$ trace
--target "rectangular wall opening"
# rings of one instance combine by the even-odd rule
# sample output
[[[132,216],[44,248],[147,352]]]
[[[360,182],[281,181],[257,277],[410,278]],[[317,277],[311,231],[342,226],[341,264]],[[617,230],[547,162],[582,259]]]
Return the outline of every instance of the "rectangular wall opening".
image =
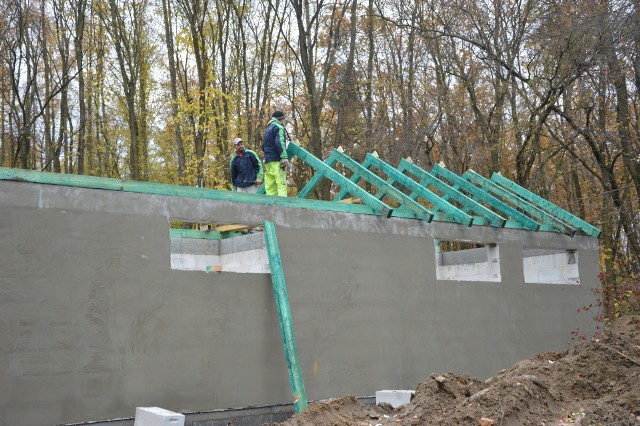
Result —
[[[435,240],[436,256],[436,274],[438,280],[500,282],[501,280],[500,267],[499,248],[496,243],[487,244],[464,241],[453,241]]]
[[[550,249],[531,248],[523,247],[523,261],[524,279],[525,283],[554,284],[569,284],[576,285],[580,283],[578,263],[578,252],[574,250]]]
[[[187,271],[220,272],[253,273],[270,273],[269,261],[266,249],[263,230],[261,225],[249,224],[188,223],[171,221],[170,225],[171,255],[170,259],[171,269]]]

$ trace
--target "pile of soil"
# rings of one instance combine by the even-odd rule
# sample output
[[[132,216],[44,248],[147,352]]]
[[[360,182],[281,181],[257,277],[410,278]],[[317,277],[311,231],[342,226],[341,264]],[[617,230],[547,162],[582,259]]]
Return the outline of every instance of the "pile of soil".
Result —
[[[417,386],[414,397],[409,404],[395,409],[386,404],[367,408],[353,396],[345,396],[312,404],[303,412],[278,425],[285,426],[340,426],[433,425],[447,426],[452,425],[534,425],[538,426],[561,425],[640,425],[640,316],[622,317],[590,340],[581,341],[566,351],[542,353],[531,359],[522,361],[483,382],[466,375],[454,373],[435,373]]]

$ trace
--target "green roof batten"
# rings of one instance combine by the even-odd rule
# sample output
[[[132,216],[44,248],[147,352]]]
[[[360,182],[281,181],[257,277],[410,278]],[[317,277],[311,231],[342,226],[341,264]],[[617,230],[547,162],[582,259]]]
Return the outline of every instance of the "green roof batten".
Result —
[[[381,201],[377,199],[341,174],[298,145],[290,141],[287,150],[289,158],[296,156],[321,173],[326,177],[338,185],[343,188],[348,188],[348,192],[359,198],[376,213],[388,217],[392,217],[393,209]],[[308,185],[302,190],[308,195],[312,189]],[[342,203],[329,202],[332,204],[346,204]],[[319,183],[320,179],[316,179],[316,185]]]
[[[414,214],[416,218],[430,221],[434,215],[431,212],[409,197],[394,187],[385,182],[385,181],[346,155],[333,148],[331,153],[325,162],[331,166],[336,162],[340,163],[351,170],[355,174],[378,189],[375,198],[381,198],[386,195],[398,202],[404,209],[409,210]]]
[[[472,199],[485,203],[501,213],[512,219],[515,224],[507,222],[504,227],[529,229],[536,231],[540,228],[538,223],[480,188],[465,180],[445,167],[436,164],[432,169],[431,174],[439,178],[444,178],[451,182],[454,188],[463,190],[470,194]]]
[[[517,195],[500,186],[491,180],[487,179],[470,169],[461,176],[464,178],[479,185],[485,190],[493,193],[538,219],[544,224],[548,225],[551,229],[570,235],[575,235],[575,229],[558,220],[539,208],[522,199]],[[543,225],[539,230],[548,230]]]
[[[499,173],[493,173],[491,180],[503,187],[515,193],[520,197],[531,203],[535,204],[542,209],[556,217],[562,219],[572,226],[580,229],[585,233],[596,238],[600,236],[602,231],[583,220],[535,194],[503,176]]]

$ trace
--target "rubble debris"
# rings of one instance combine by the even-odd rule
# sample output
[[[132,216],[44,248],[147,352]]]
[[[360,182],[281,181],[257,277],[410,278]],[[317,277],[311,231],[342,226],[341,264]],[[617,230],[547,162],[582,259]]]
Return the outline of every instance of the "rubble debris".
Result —
[[[607,425],[625,426],[640,425],[640,316],[627,316],[619,319],[591,339],[579,342],[574,346],[560,353],[545,352],[527,360],[520,361],[510,368],[502,370],[495,376],[483,381],[458,373],[435,373],[417,386],[411,402],[394,410],[387,407],[366,407],[352,395],[312,404],[305,411],[278,425],[283,426],[342,426],[361,425],[450,426],[457,425],[508,426],[531,425],[542,426],[580,425],[584,426]]]

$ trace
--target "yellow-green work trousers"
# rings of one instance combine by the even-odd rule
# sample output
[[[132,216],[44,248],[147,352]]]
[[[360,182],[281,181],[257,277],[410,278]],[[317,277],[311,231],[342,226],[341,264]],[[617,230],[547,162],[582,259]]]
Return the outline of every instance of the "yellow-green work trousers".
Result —
[[[287,197],[287,190],[286,171],[281,166],[279,161],[273,161],[265,163],[265,168],[266,170],[264,176],[265,190],[267,195],[280,196]]]

